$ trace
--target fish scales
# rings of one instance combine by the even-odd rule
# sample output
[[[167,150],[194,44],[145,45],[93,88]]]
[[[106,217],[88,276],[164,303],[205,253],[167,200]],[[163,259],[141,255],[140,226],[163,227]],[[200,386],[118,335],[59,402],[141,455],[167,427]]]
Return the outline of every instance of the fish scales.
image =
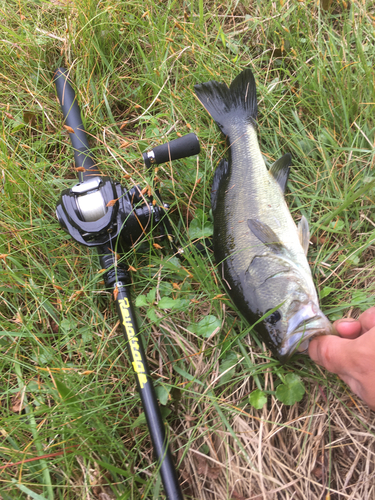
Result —
[[[259,147],[256,130],[257,103],[255,82],[251,71],[247,69],[237,76],[229,88],[224,84],[213,81],[195,86],[196,94],[228,139],[229,162],[222,160],[215,173],[212,192],[212,204],[214,220],[214,248],[215,258],[222,270],[223,280],[234,303],[249,322],[254,323],[264,316],[264,321],[256,326],[262,338],[280,360],[286,361],[295,350],[306,350],[309,340],[316,335],[333,333],[331,324],[321,311],[305,252],[308,247],[308,223],[303,217],[298,230],[285,201],[284,192],[289,170],[290,155],[285,155],[268,170]]]
[[[231,127],[229,132],[231,155],[231,165],[235,164],[237,168],[231,168],[225,188],[220,193],[225,199],[225,203],[219,205],[217,210],[219,231],[222,219],[226,221],[226,225],[230,228],[228,232],[234,236],[234,241],[242,243],[241,239],[246,236],[248,240],[248,252],[245,256],[242,251],[239,255],[237,271],[246,270],[249,264],[249,255],[267,249],[250,230],[246,223],[247,219],[261,216],[267,220],[269,225],[279,236],[281,241],[298,263],[298,256],[302,266],[309,272],[309,267],[299,240],[295,224],[287,207],[284,197],[280,195],[280,187],[272,175],[268,171],[260,151],[254,126],[239,124],[235,127]],[[267,203],[264,203],[265,193],[267,193]]]

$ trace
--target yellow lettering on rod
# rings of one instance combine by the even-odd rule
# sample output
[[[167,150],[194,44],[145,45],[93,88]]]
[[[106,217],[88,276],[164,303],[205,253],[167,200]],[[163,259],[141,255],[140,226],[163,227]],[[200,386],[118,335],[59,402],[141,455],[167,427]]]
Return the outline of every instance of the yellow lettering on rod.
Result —
[[[136,336],[131,319],[130,312],[130,306],[129,302],[127,298],[118,300],[119,304],[122,318],[122,324],[124,325],[127,335],[132,355],[134,361],[132,362],[133,368],[138,378],[141,389],[148,383],[147,377],[142,359],[139,348],[139,342]]]

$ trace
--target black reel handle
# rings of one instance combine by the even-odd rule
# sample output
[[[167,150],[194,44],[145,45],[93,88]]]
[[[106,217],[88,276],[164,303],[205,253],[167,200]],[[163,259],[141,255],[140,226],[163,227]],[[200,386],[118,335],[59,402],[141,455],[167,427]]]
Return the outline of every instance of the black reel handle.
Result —
[[[200,152],[200,145],[197,137],[194,133],[190,133],[167,143],[157,146],[150,152],[143,153],[144,162],[147,168],[150,168],[153,164],[158,164],[199,154]]]
[[[82,167],[85,169],[78,171],[79,182],[83,182],[89,178],[100,174],[89,146],[85,130],[82,121],[80,109],[77,102],[74,90],[70,83],[68,71],[64,68],[58,68],[55,72],[54,77],[54,81],[58,98],[61,106],[65,124],[73,130],[73,132],[69,132],[70,138],[74,151],[75,164],[77,168]]]

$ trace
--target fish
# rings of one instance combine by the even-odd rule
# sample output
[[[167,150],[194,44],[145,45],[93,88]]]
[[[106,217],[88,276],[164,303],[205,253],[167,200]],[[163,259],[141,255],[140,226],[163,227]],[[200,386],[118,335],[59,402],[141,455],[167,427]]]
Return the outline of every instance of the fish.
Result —
[[[256,324],[255,329],[270,350],[282,362],[286,362],[294,352],[306,352],[310,341],[314,336],[334,333],[332,325],[326,316],[322,313],[307,257],[310,234],[307,220],[303,215],[297,227],[285,202],[285,192],[292,159],[289,153],[285,154],[268,169],[263,158],[257,138],[257,116],[258,110],[256,84],[252,71],[247,67],[228,86],[214,80],[194,86],[196,96],[211,116],[227,139],[228,159],[223,158],[215,170],[211,193],[211,200],[213,219],[213,250],[218,269],[232,301],[251,326]]]

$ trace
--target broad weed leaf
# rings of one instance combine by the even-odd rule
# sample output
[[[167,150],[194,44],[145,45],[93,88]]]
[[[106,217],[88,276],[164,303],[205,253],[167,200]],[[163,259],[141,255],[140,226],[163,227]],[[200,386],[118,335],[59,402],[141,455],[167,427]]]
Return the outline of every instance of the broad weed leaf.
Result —
[[[191,325],[188,327],[189,331],[198,335],[205,338],[209,338],[215,330],[221,326],[221,322],[216,316],[212,315],[206,316],[200,321],[195,325]]]
[[[232,352],[227,353],[219,368],[219,372],[220,374],[226,372],[223,376],[220,377],[219,382],[218,380],[219,385],[224,384],[225,384],[230,381],[233,376],[235,372],[235,366],[238,361],[238,357],[236,353],[232,351]]]
[[[136,308],[137,307],[144,307],[148,305],[148,303],[147,299],[145,295],[138,295],[135,301]]]
[[[267,397],[265,393],[259,389],[256,389],[250,394],[249,399],[250,404],[255,408],[259,410],[263,408],[267,401]]]
[[[305,389],[303,384],[299,376],[293,373],[288,373],[284,378],[284,383],[277,386],[276,392],[276,396],[279,400],[286,405],[292,405],[297,402],[301,401],[305,393]]]

